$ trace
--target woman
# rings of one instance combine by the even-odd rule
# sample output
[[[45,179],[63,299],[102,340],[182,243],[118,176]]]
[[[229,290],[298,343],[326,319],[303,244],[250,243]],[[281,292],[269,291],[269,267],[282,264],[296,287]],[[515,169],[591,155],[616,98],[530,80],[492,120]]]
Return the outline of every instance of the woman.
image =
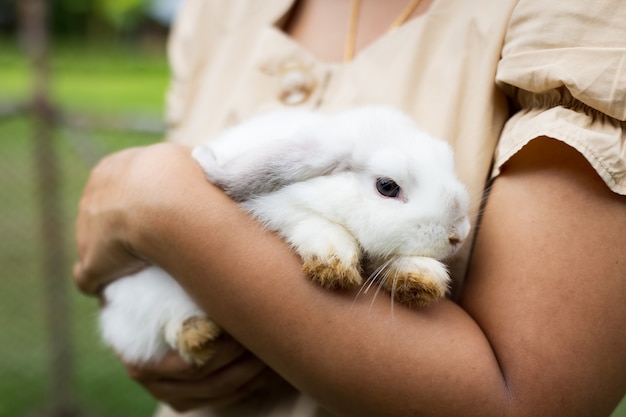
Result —
[[[274,0],[265,2],[188,0],[177,22],[170,47],[174,81],[167,101],[171,143],[131,150],[107,158],[94,170],[82,201],[77,233],[80,258],[74,271],[77,284],[93,295],[108,281],[153,261],[167,270],[228,333],[215,359],[202,369],[189,368],[173,354],[155,366],[128,369],[155,396],[180,411],[196,409],[189,416],[233,415],[464,416],[609,415],[626,391],[626,303],[626,264],[622,255],[626,242],[626,156],[624,150],[626,65],[625,11],[616,0],[598,3],[525,0],[424,0],[416,6],[405,0],[377,1]],[[452,298],[423,309],[394,308],[392,317],[387,298],[335,293],[314,287],[301,275],[299,259],[275,236],[263,230],[220,191],[208,184],[184,145],[197,144],[225,127],[272,107],[296,105],[330,111],[371,103],[393,105],[412,115],[425,130],[450,142],[456,152],[458,174],[472,194],[475,239],[469,239],[451,267],[456,285]],[[160,415],[177,415],[167,408]],[[399,17],[398,29],[389,26]]]

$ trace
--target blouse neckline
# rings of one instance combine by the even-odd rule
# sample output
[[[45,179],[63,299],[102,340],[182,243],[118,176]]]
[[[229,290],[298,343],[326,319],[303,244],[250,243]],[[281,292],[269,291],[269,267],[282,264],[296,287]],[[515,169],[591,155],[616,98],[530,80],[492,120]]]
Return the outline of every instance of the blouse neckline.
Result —
[[[303,45],[294,39],[284,30],[284,26],[293,10],[299,0],[285,0],[283,4],[279,5],[277,13],[270,22],[269,26],[271,30],[277,33],[318,64],[330,67],[347,67],[363,59],[371,54],[375,54],[376,50],[383,48],[385,44],[389,43],[398,44],[390,40],[398,36],[402,36],[403,32],[407,31],[416,26],[421,26],[427,17],[441,1],[433,0],[426,11],[407,20],[404,24],[393,31],[384,33],[380,36],[356,52],[354,58],[350,61],[331,61],[323,59],[316,55]]]

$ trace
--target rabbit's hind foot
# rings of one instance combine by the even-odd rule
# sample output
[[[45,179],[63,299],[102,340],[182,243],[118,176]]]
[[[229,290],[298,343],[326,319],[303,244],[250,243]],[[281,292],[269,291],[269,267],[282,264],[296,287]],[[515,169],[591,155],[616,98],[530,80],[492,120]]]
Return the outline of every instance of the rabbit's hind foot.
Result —
[[[199,366],[205,364],[215,354],[215,340],[221,335],[221,329],[212,321],[205,317],[191,317],[183,322],[177,341],[177,348],[182,357],[189,362]]]
[[[333,256],[326,258],[315,256],[311,256],[304,260],[302,270],[313,282],[327,289],[346,289],[356,287],[362,283],[361,271],[356,257],[348,266],[337,257]]]

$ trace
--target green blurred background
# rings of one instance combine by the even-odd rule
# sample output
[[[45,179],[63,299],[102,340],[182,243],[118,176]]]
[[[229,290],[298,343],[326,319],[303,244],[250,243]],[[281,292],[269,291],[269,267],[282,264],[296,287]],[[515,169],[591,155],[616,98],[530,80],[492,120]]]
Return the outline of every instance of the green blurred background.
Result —
[[[116,357],[101,344],[96,328],[97,302],[77,293],[71,283],[71,266],[75,257],[73,226],[78,198],[90,169],[99,158],[118,149],[161,141],[163,136],[163,106],[168,77],[165,47],[170,11],[176,4],[137,0],[57,0],[50,2],[23,0],[0,0],[0,280],[0,417],[133,416],[151,416],[156,402],[128,378]],[[48,9],[43,17],[47,30],[42,32],[42,5]]]
[[[118,149],[157,142],[163,139],[162,115],[168,78],[165,44],[171,16],[182,0],[0,0],[0,269],[0,417],[68,417],[72,416],[111,417],[151,416],[156,402],[128,378],[117,358],[100,343],[96,325],[97,303],[78,294],[71,284],[71,266],[74,259],[73,226],[79,196],[90,169],[99,158]],[[613,417],[626,417],[626,407],[624,403]],[[42,16],[42,6],[48,9]]]

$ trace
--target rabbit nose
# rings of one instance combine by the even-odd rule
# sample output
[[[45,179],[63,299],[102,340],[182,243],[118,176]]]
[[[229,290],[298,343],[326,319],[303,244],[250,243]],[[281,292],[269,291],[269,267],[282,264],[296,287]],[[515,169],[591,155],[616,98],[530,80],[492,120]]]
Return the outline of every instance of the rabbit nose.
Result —
[[[449,243],[453,246],[455,246],[461,243],[462,241],[462,239],[456,234],[452,234],[448,236]]]

